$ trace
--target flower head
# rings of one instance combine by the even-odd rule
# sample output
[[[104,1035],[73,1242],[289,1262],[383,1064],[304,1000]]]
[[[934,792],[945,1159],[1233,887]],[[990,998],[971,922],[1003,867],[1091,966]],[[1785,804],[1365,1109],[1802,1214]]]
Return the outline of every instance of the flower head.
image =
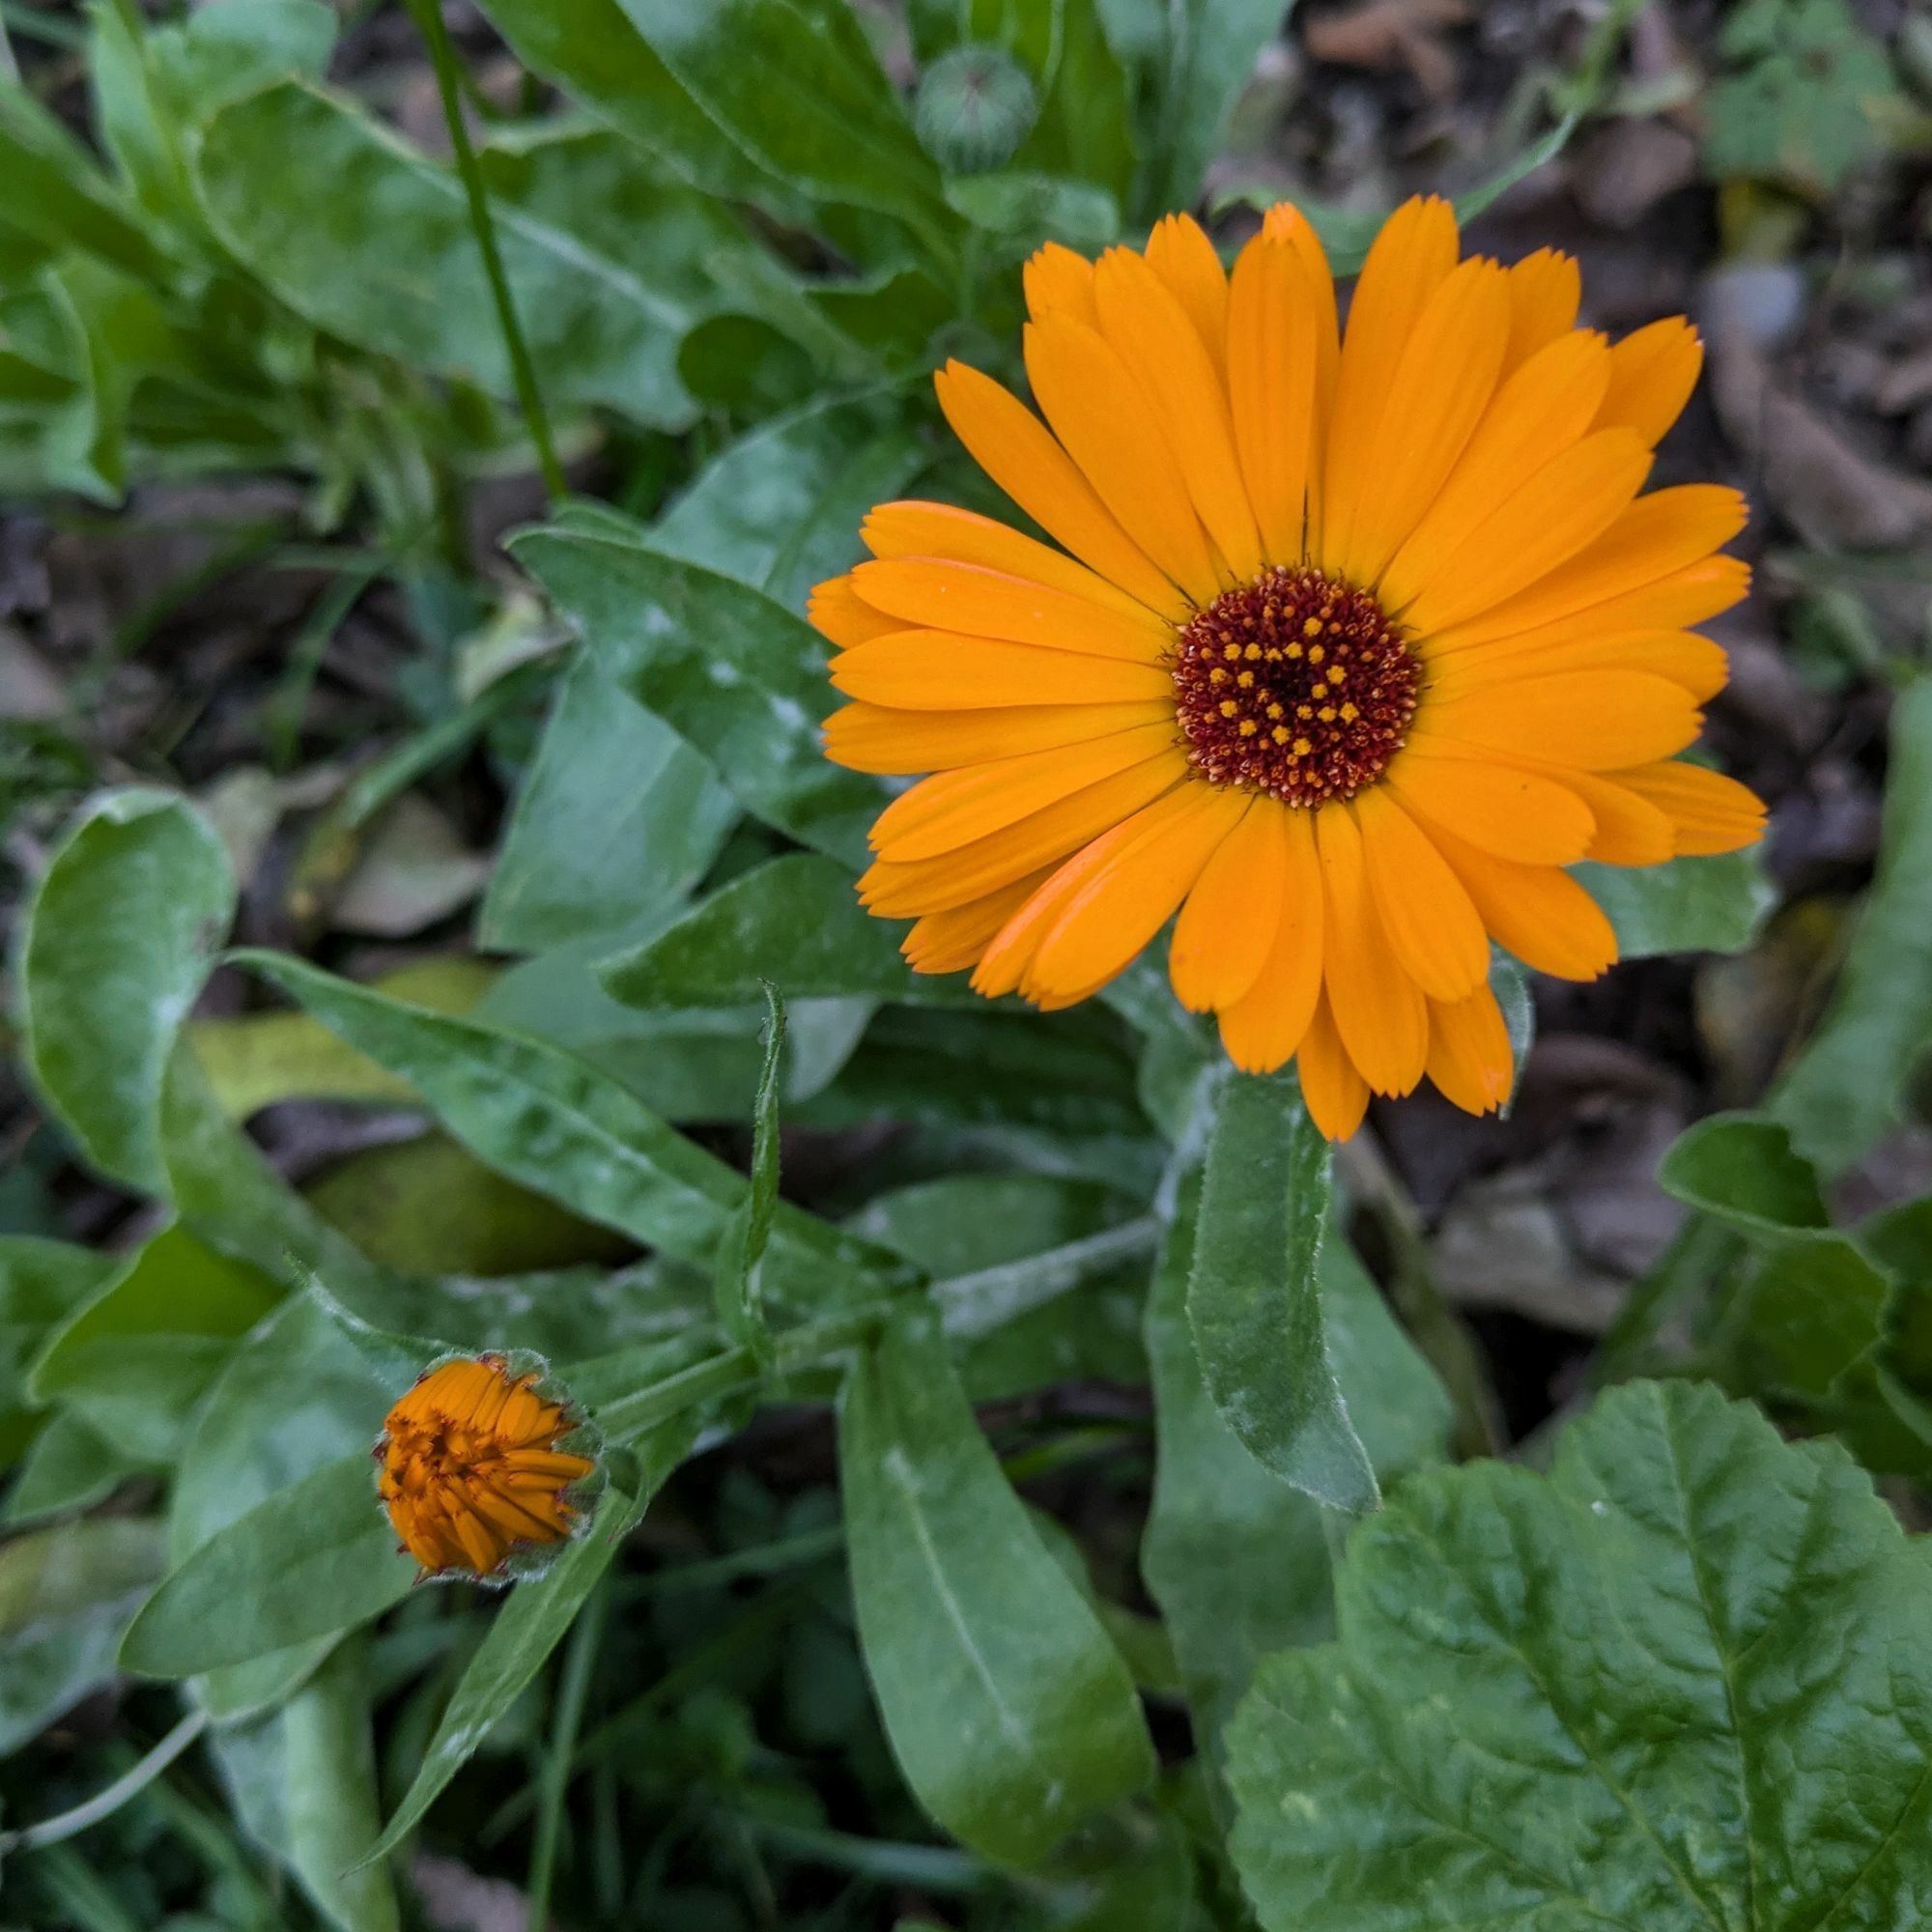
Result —
[[[1510,268],[1460,256],[1453,213],[1432,198],[1398,210],[1369,252],[1342,331],[1329,266],[1306,219],[1279,206],[1227,274],[1202,229],[1182,215],[1158,223],[1144,253],[1117,247],[1093,263],[1051,243],[1027,266],[1026,367],[1041,418],[988,377],[952,362],[936,379],[944,413],[980,466],[1060,547],[940,503],[887,502],[865,522],[871,559],[813,592],[812,621],[838,647],[831,677],[851,701],[827,723],[828,755],[860,771],[925,776],[880,813],[861,895],[874,914],[915,921],[903,950],[921,972],[974,970],[974,987],[1059,1009],[1104,987],[1176,915],[1168,969],[1184,1005],[1215,1014],[1231,1059],[1258,1072],[1295,1059],[1310,1110],[1332,1138],[1354,1131],[1371,1093],[1407,1094],[1425,1075],[1465,1110],[1487,1112],[1508,1097],[1511,1046],[1488,982],[1492,940],[1540,972],[1588,980],[1615,961],[1610,923],[1566,867],[1581,859],[1630,867],[1748,845],[1763,829],[1759,801],[1728,778],[1681,758],[1727,672],[1722,651],[1692,629],[1746,594],[1747,567],[1718,553],[1747,521],[1736,491],[1699,484],[1642,493],[1656,444],[1688,400],[1702,360],[1695,330],[1677,318],[1611,342],[1578,327],[1576,263],[1547,250]]]
[[[520,1548],[556,1543],[570,1536],[577,1511],[568,1492],[594,1472],[595,1461],[557,1446],[579,1427],[563,1406],[539,1392],[540,1368],[519,1373],[501,1353],[451,1359],[426,1373],[391,1408],[375,1452],[381,1466],[379,1492],[404,1548],[431,1576],[455,1571],[482,1577],[499,1576]]]

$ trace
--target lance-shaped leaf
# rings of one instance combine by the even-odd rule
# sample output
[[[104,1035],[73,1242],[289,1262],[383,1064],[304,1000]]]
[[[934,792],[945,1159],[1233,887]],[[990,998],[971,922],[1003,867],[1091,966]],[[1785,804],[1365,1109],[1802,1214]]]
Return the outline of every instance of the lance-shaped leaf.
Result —
[[[865,1660],[895,1752],[909,1785],[940,1825],[987,1857],[1023,1865],[1039,1862],[1073,1826],[1144,1785],[1153,1770],[1153,1756],[1129,1672],[1084,1597],[1041,1541],[977,1425],[932,1318],[923,1313],[896,1321],[847,1376],[839,1411],[840,1464],[854,1596]]]
[[[1829,1009],[1815,1036],[1772,1094],[1769,1110],[1789,1126],[1796,1147],[1833,1174],[1849,1164],[1895,1122],[1905,1083],[1932,1037],[1932,678],[1922,678],[1896,701],[1892,717],[1882,849],[1878,875],[1862,909]]]
[[[655,1492],[689,1450],[695,1428],[687,1416],[660,1426],[639,1445],[637,1470],[612,1473],[589,1523],[541,1576],[516,1583],[458,1684],[410,1788],[381,1837],[365,1854],[365,1863],[388,1853],[413,1829],[447,1783],[528,1685],[566,1632]]]
[[[668,1255],[706,1266],[714,1263],[726,1224],[751,1192],[744,1177],[667,1125],[628,1090],[578,1057],[539,1041],[417,1009],[279,954],[248,952],[237,956],[300,1002],[313,1016],[376,1062],[406,1078],[451,1133],[487,1164],[587,1217]],[[772,1299],[816,1308],[877,1294],[912,1278],[904,1264],[782,1202],[777,1206],[763,1264]]]
[[[414,1560],[397,1549],[394,1532],[378,1500],[374,1468],[365,1450],[325,1464],[310,1476],[264,1499],[201,1545],[166,1578],[135,1620],[121,1650],[124,1667],[149,1676],[186,1677],[242,1662],[355,1626],[386,1608],[405,1595],[419,1574]]]
[[[961,976],[917,976],[899,952],[902,925],[873,918],[858,902],[850,870],[836,861],[815,853],[791,853],[741,874],[646,942],[599,963],[598,976],[614,998],[641,1009],[705,1007],[756,1000],[762,981],[777,984],[792,999],[816,995],[859,995],[923,1004],[978,1004]]]
[[[1321,1263],[1331,1186],[1329,1148],[1308,1115],[1293,1077],[1235,1075],[1223,1085],[1206,1162],[1187,1304],[1204,1380],[1224,1420],[1252,1455],[1275,1476],[1332,1507],[1355,1512],[1374,1507],[1378,1493],[1375,1473],[1338,1384],[1323,1323]]]
[[[835,696],[826,670],[828,647],[815,631],[758,590],[712,571],[629,543],[569,529],[547,527],[526,532],[511,546],[520,561],[539,579],[610,677],[709,758],[720,779],[750,811],[789,836],[858,867],[866,860],[867,833],[883,798],[875,780],[831,765],[821,751],[819,726]]]

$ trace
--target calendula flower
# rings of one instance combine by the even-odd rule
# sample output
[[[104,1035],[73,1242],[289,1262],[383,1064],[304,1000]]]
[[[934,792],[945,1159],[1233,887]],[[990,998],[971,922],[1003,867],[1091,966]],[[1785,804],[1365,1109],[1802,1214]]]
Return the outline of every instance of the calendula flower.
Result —
[[[1700,484],[1642,493],[1655,447],[1694,387],[1702,348],[1687,321],[1662,321],[1615,342],[1579,328],[1577,264],[1547,250],[1510,268],[1460,256],[1452,211],[1433,198],[1401,208],[1373,244],[1341,332],[1333,280],[1315,232],[1293,207],[1276,207],[1228,274],[1198,224],[1169,216],[1142,253],[1117,247],[1094,263],[1051,244],[1027,266],[1026,367],[1041,418],[985,375],[952,362],[936,379],[946,418],[980,466],[1062,549],[980,516],[926,501],[882,504],[863,526],[873,558],[813,592],[812,621],[838,648],[830,674],[850,702],[827,722],[828,755],[864,772],[926,776],[883,810],[861,896],[876,915],[914,920],[905,953],[923,973],[974,969],[974,987],[1061,1009],[1104,987],[1176,916],[1168,970],[1186,1007],[1214,1013],[1231,1059],[1258,1072],[1296,1060],[1307,1105],[1331,1138],[1352,1133],[1372,1093],[1403,1094],[1425,1077],[1472,1113],[1500,1106],[1511,1086],[1511,1048],[1489,982],[1492,939],[1539,972],[1588,980],[1615,960],[1611,925],[1565,867],[1583,858],[1628,867],[1745,846],[1760,836],[1763,808],[1743,785],[1681,758],[1727,672],[1722,651],[1692,629],[1746,594],[1747,567],[1717,553],[1747,521],[1736,491]]]
[[[557,1446],[580,1428],[563,1405],[540,1393],[541,1368],[519,1372],[503,1354],[447,1360],[424,1375],[391,1408],[375,1452],[381,1466],[379,1491],[402,1545],[431,1576],[454,1571],[487,1577],[501,1575],[512,1552],[567,1539],[578,1512],[569,1492],[596,1469],[594,1460]]]

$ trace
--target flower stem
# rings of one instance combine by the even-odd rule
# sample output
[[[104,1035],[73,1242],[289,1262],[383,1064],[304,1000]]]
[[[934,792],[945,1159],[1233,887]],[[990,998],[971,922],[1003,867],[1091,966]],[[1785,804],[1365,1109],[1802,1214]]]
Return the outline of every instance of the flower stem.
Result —
[[[568,495],[525,337],[519,324],[503,266],[482,176],[463,115],[459,69],[438,0],[407,0],[409,10],[423,37],[436,72],[441,103],[475,238],[492,293],[510,363],[519,403],[532,440],[545,486],[554,502]]]

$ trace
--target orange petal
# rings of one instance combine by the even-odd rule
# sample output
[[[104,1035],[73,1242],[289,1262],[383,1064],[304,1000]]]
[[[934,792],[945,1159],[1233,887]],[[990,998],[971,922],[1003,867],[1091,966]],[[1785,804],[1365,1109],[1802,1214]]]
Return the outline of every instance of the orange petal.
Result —
[[[1460,1001],[1486,981],[1490,968],[1489,937],[1463,885],[1427,836],[1381,786],[1370,786],[1350,806],[1359,831],[1370,893],[1392,950],[1406,973],[1432,999]]]
[[[1313,225],[1292,202],[1275,203],[1264,214],[1262,233],[1266,239],[1285,242],[1294,253],[1304,272],[1311,297],[1317,350],[1316,390],[1318,426],[1325,424],[1332,410],[1341,351],[1341,339],[1334,279],[1323,245]]]
[[[1668,584],[1698,566],[1694,581],[1699,595],[1734,597],[1749,578],[1743,565],[1710,554],[1740,532],[1748,517],[1743,497],[1734,489],[1713,485],[1682,485],[1659,490],[1629,503],[1599,537],[1549,573],[1504,601],[1454,620],[1436,619],[1434,648],[1439,651],[1551,626],[1617,599],[1639,603],[1633,593],[1655,589],[1661,602]],[[1650,628],[1697,620],[1647,612],[1630,621],[1630,628]],[[1634,437],[1634,432],[1615,431],[1606,435]]]
[[[1615,932],[1596,903],[1576,880],[1557,867],[1522,866],[1492,855],[1441,834],[1437,843],[1465,887],[1492,938],[1533,970],[1570,980],[1593,980],[1617,960]]]
[[[1307,273],[1293,246],[1285,241],[1263,235],[1249,242],[1236,262],[1229,294],[1227,357],[1234,430],[1241,469],[1268,561],[1279,564],[1296,564],[1305,554],[1307,494],[1316,460],[1320,320]]]
[[[1210,603],[1222,587],[1181,472],[1143,389],[1113,348],[1098,333],[1060,311],[1026,327],[1025,360],[1035,396],[1060,442],[1133,542],[1192,597],[1197,607]]]
[[[1084,565],[998,521],[952,505],[915,500],[899,500],[877,505],[863,521],[861,534],[868,550],[877,557],[928,556],[974,564],[1050,586],[1056,590],[1107,606],[1130,617],[1143,620],[1149,613],[1145,605]]]
[[[1104,854],[1063,906],[1034,956],[1022,989],[1032,997],[1049,999],[1102,985],[1122,971],[1172,917],[1216,849],[1246,814],[1253,800],[1239,792],[1197,782],[1179,786],[1089,849]]]
[[[1580,272],[1575,257],[1545,247],[1512,266],[1507,271],[1510,305],[1509,340],[1502,363],[1505,375],[1520,368],[1545,348],[1576,327],[1581,294]]]
[[[1472,531],[1450,568],[1422,585],[1408,604],[1391,611],[1408,628],[1427,639],[1507,601],[1578,556],[1625,514],[1649,472],[1652,457],[1633,431],[1615,430],[1593,434],[1552,459],[1507,497]]]
[[[1229,280],[1211,241],[1190,214],[1168,214],[1154,223],[1146,250],[1146,261],[1185,310],[1217,368],[1223,364]]]
[[[1526,481],[1586,434],[1607,383],[1609,352],[1604,338],[1592,332],[1573,332],[1537,354],[1504,383],[1443,487],[1383,573],[1378,591],[1390,609],[1404,608],[1430,582],[1461,569],[1461,552],[1488,516]]]
[[[1591,814],[1574,790],[1492,756],[1448,747],[1412,744],[1388,769],[1384,781],[1405,807],[1429,823],[1498,856],[1533,865],[1566,865],[1583,857],[1594,830]]]
[[[935,393],[951,427],[983,471],[1044,530],[1095,572],[1160,614],[1185,622],[1193,606],[1123,530],[1063,448],[1027,407],[993,380],[962,363],[951,360],[935,377]]]
[[[1184,309],[1142,257],[1125,248],[1109,249],[1096,268],[1094,286],[1102,333],[1152,401],[1162,431],[1179,465],[1193,509],[1237,581],[1250,582],[1262,567],[1261,544],[1236,452],[1234,432],[1223,378]]]
[[[1431,664],[1430,691],[1443,701],[1469,692],[1512,684],[1523,678],[1578,670],[1636,670],[1679,684],[1700,703],[1723,688],[1729,672],[1722,647],[1699,634],[1684,631],[1660,630],[1624,634],[1612,633],[1550,641],[1530,649],[1519,649],[1510,639],[1459,652]]]
[[[1712,555],[1651,584],[1639,586],[1551,621],[1507,635],[1490,635],[1488,618],[1479,618],[1450,639],[1438,636],[1430,646],[1432,673],[1448,671],[1475,653],[1495,664],[1511,653],[1575,648],[1608,639],[1659,632],[1699,623],[1735,606],[1749,593],[1750,568],[1735,557]]]
[[[1610,770],[1667,756],[1694,741],[1703,719],[1685,687],[1638,672],[1587,670],[1527,677],[1441,702],[1432,701],[1412,743],[1426,738],[1516,753],[1551,764],[1585,770]]]
[[[1093,262],[1056,242],[1048,241],[1026,262],[1023,271],[1024,294],[1030,315],[1036,319],[1054,310],[1065,310],[1091,327],[1095,323]]]
[[[1296,1054],[1296,1066],[1304,1101],[1317,1127],[1331,1141],[1346,1141],[1359,1128],[1367,1107],[1370,1090],[1343,1043],[1330,1008],[1324,998],[1316,1009]]]
[[[829,669],[834,685],[848,696],[885,706],[918,710],[1127,702],[1172,696],[1173,680],[1165,668],[1156,662],[1134,663],[999,639],[962,637],[947,631],[916,630],[896,633],[848,649],[833,659]]]
[[[925,779],[891,802],[871,827],[871,848],[893,861],[913,862],[954,850],[1156,754],[1173,743],[1173,724],[1157,722],[1100,738],[949,771]]]
[[[916,917],[958,907],[1059,861],[1149,804],[1189,774],[1182,754],[1170,751],[1084,789],[1011,825],[937,858],[915,862],[876,861],[859,880],[861,901],[883,917]]]
[[[817,584],[808,600],[808,618],[814,628],[835,644],[845,648],[905,627],[901,622],[866,604],[855,592],[849,573]]]
[[[1001,927],[1050,873],[1045,867],[967,904],[923,917],[914,923],[900,947],[913,971],[925,975],[940,975],[961,971],[976,964]]]
[[[1434,292],[1420,313],[1394,370],[1382,413],[1362,458],[1374,482],[1360,495],[1350,536],[1324,535],[1324,557],[1356,582],[1374,582],[1440,492],[1492,402],[1509,324],[1505,274],[1494,263],[1476,257],[1460,265]]]
[[[1671,821],[1674,851],[1680,854],[1718,854],[1741,849],[1756,842],[1765,831],[1765,807],[1748,788],[1719,772],[1680,760],[1669,760],[1615,773],[1615,781],[1658,808]]]
[[[1345,806],[1331,805],[1317,810],[1315,830],[1324,895],[1324,993],[1349,1055],[1372,1089],[1390,1095],[1408,1093],[1422,1076],[1427,1048],[1427,1009],[1422,993],[1400,961],[1381,924],[1370,893],[1361,837],[1355,817]]]
[[[1305,1037],[1321,996],[1323,960],[1324,903],[1312,811],[1285,807],[1281,813],[1284,858],[1278,911],[1265,959],[1252,985],[1220,1012],[1220,1037],[1233,1063],[1246,1072],[1272,1072],[1287,1062]]]
[[[1169,973],[1176,994],[1185,1008],[1198,1012],[1227,1008],[1254,985],[1265,964],[1277,930],[1286,874],[1289,809],[1271,798],[1259,798],[1212,853],[1179,913],[1169,949]]]
[[[886,775],[936,772],[1086,741],[1174,717],[1171,698],[1114,704],[1037,705],[951,710],[893,709],[866,703],[850,703],[834,712],[824,723],[827,759],[851,769]]]
[[[1487,983],[1467,998],[1453,1004],[1431,1003],[1431,1037],[1427,1066],[1428,1077],[1448,1099],[1466,1112],[1480,1117],[1507,1103],[1514,1081],[1514,1055],[1503,1014]]]
[[[1598,419],[1598,427],[1629,426],[1653,447],[1677,420],[1694,388],[1703,362],[1703,349],[1696,330],[1685,317],[1673,317],[1654,323],[1621,339],[1612,350],[1609,384]]]
[[[1173,630],[1148,611],[1135,615],[1038,582],[974,564],[928,557],[903,556],[862,562],[850,576],[858,596],[904,624],[1036,645],[1142,665],[1156,659],[1173,644]]]
[[[1612,779],[1578,771],[1562,772],[1562,781],[1587,805],[1596,826],[1585,857],[1599,863],[1623,867],[1643,867],[1661,863],[1672,856],[1671,823],[1662,811]]]
[[[1371,469],[1370,459],[1376,432],[1410,337],[1431,297],[1456,268],[1459,243],[1454,214],[1446,201],[1432,197],[1407,201],[1389,217],[1371,246],[1355,288],[1343,345],[1325,449],[1325,472],[1319,557],[1327,559],[1352,554],[1356,514],[1370,493],[1385,480]]]

